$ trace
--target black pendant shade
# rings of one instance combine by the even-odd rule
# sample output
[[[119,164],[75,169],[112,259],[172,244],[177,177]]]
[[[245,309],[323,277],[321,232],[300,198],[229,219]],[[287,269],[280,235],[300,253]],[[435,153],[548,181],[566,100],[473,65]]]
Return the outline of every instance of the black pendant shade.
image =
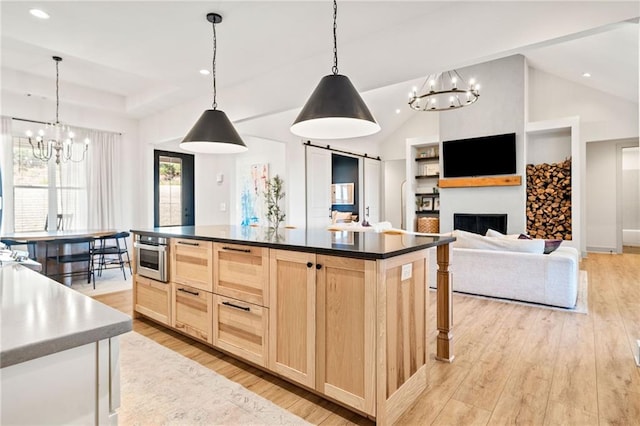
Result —
[[[238,153],[247,151],[247,147],[224,112],[220,110],[209,109],[204,112],[180,144],[180,147],[188,151],[204,153]]]
[[[314,139],[340,139],[364,136],[373,134],[379,131],[380,127],[357,91],[347,76],[336,74],[332,74],[323,77],[294,122],[291,127],[291,132],[302,137]]]

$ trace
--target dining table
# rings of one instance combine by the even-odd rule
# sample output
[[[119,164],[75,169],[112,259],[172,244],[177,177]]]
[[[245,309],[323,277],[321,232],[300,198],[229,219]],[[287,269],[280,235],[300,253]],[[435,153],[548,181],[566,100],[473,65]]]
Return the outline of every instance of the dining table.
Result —
[[[5,234],[0,237],[0,242],[12,247],[18,245],[26,245],[29,254],[29,258],[41,264],[42,266],[42,272],[47,271],[51,274],[59,274],[62,272],[70,272],[80,267],[77,265],[68,264],[64,265],[50,265],[47,269],[47,262],[46,249],[47,243],[53,241],[60,242],[64,240],[71,240],[81,238],[99,238],[117,233],[117,230],[111,229],[85,229],[83,230],[46,230],[19,232]],[[71,277],[61,277],[61,282],[67,285],[71,285]]]

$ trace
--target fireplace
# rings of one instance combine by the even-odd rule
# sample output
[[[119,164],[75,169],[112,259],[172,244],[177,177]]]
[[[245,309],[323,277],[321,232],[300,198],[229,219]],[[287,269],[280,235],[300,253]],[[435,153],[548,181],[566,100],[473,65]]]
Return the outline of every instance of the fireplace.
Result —
[[[454,229],[457,229],[484,235],[489,228],[504,234],[507,234],[507,214],[472,214],[454,213]]]

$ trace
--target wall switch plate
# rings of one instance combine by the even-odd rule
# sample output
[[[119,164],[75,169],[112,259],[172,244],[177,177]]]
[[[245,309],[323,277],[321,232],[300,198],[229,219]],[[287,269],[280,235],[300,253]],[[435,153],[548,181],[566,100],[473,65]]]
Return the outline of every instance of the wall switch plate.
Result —
[[[221,202],[220,205],[220,211],[225,212],[227,207],[226,208],[226,204],[225,202]]]
[[[216,182],[218,183],[222,183],[224,178],[222,173],[220,173],[216,175]]]
[[[401,281],[407,280],[411,278],[412,276],[412,264],[411,263],[402,265],[401,276]]]

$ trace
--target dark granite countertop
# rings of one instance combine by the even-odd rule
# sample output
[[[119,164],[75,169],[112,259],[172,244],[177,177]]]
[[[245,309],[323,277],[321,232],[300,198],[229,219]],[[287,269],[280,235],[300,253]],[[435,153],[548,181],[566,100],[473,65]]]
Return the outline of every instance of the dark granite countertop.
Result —
[[[259,246],[280,249],[300,251],[364,259],[383,259],[423,249],[453,242],[456,238],[440,236],[421,236],[404,233],[400,234],[396,233],[356,232],[348,230],[331,231],[326,229],[310,229],[298,228],[294,229],[280,228],[277,233],[272,229],[261,227],[222,225],[212,225],[210,226],[189,226],[161,227],[144,230],[131,229],[131,232],[143,235],[152,235],[170,238],[185,238]]]
[[[122,334],[132,329],[132,321],[129,316],[18,264],[8,264],[0,268],[0,305],[1,309],[0,344],[0,364],[2,368]]]

